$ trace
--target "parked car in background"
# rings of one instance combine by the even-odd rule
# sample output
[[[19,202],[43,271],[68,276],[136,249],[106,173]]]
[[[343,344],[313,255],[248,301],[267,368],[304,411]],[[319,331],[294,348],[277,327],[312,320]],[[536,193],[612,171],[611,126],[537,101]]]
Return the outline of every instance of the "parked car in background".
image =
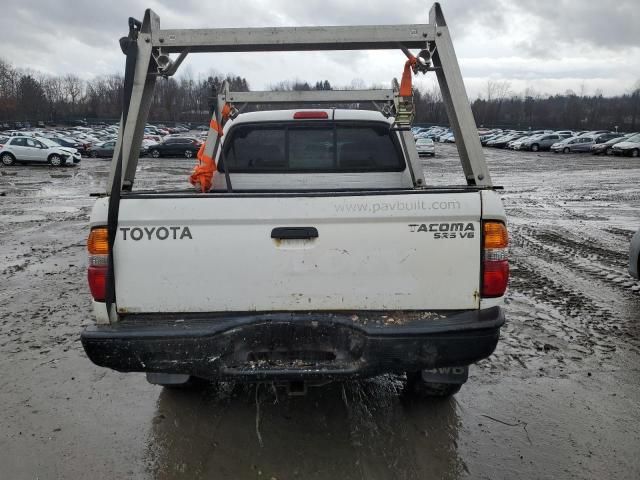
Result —
[[[640,134],[636,134],[614,145],[612,149],[614,155],[619,155],[636,157],[640,157]]]
[[[186,127],[181,125],[176,125],[175,127],[171,128],[172,132],[170,133],[188,133],[189,131],[190,130]]]
[[[82,154],[85,150],[84,144],[71,138],[64,137],[52,136],[44,135],[44,137],[56,143],[60,146],[64,147],[73,148],[77,150]]]
[[[81,160],[81,155],[79,151],[75,148],[71,147],[63,146],[56,142],[52,140],[45,137],[35,137],[35,139],[46,145],[49,149],[59,149],[72,155],[73,163],[79,163]]]
[[[630,244],[629,263],[628,269],[630,274],[637,279],[640,279],[640,228],[633,236]]]
[[[10,137],[6,136],[0,136],[0,148],[2,148],[7,141],[8,141]]]
[[[494,132],[496,133],[491,133],[480,137],[481,144],[484,146],[487,146],[489,142],[503,135],[503,133],[501,132]]]
[[[611,133],[607,130],[597,130],[593,131],[590,131],[582,132],[577,136],[589,136],[594,137],[594,138],[604,134]]]
[[[162,142],[154,145],[150,145],[148,150],[151,156],[155,158],[158,158],[162,156],[182,156],[186,158],[191,158],[195,156],[203,142],[195,138],[187,137],[170,137]]]
[[[428,138],[418,138],[416,142],[416,147],[419,156],[435,156],[435,145],[432,139]]]
[[[98,143],[94,145],[91,145],[86,149],[87,155],[93,158],[112,158],[114,152],[116,141],[112,140]]]
[[[519,131],[519,133],[513,133],[506,135],[504,135],[488,142],[487,145],[497,148],[505,148],[510,141],[517,140],[527,135]]]
[[[590,151],[591,146],[595,144],[595,139],[590,136],[579,136],[577,137],[572,137],[556,143],[551,146],[551,150],[555,153],[561,152],[563,153],[580,152],[585,152]]]
[[[565,138],[569,138],[577,135],[576,133],[570,130],[560,130],[558,131],[552,132]]]
[[[522,137],[509,141],[506,145],[506,149],[520,150],[522,147],[523,142],[527,141],[531,138],[538,136],[536,135],[529,135],[531,136],[526,136]]]
[[[613,132],[607,132],[607,133],[592,135],[596,138],[595,139],[596,144],[601,144],[606,142],[612,139],[623,137],[623,133]]]
[[[544,134],[528,139],[521,145],[524,150],[529,150],[535,152],[543,150],[550,150],[552,146],[556,143],[563,141],[567,138],[557,133],[552,133],[548,134]]]
[[[153,142],[154,144],[161,143],[163,140],[162,136],[159,135],[145,134],[144,137],[145,140],[149,140]]]
[[[34,136],[32,132],[24,131],[11,131],[7,133],[9,134],[7,135],[16,137],[19,136]]]
[[[621,142],[625,141],[634,134],[626,134],[626,135],[610,139],[610,140],[592,145],[591,150],[590,150],[592,154],[597,155],[604,154],[609,155],[613,155],[613,146]]]
[[[67,149],[57,146],[50,146],[35,138],[31,137],[16,137],[10,138],[6,144],[0,150],[0,161],[3,165],[8,166],[18,163],[27,163],[31,162],[38,163],[47,163],[56,167],[60,167],[66,164],[73,164],[75,160],[72,153]]]

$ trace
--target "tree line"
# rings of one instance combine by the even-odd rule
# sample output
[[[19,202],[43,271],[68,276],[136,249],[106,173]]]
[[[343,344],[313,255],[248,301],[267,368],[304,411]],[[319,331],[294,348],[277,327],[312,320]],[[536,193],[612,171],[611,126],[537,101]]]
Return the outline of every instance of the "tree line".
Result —
[[[585,130],[605,129],[625,131],[640,131],[640,81],[628,92],[620,96],[604,97],[599,90],[589,96],[584,90],[578,93],[568,90],[563,94],[543,95],[529,88],[521,94],[516,94],[511,91],[509,82],[489,80],[487,84],[485,93],[470,104],[478,126],[527,129],[562,129]],[[430,90],[413,92],[416,111],[416,123],[445,125],[449,123],[440,92],[436,87]]]
[[[15,68],[7,62],[0,59],[0,121],[46,121],[56,123],[79,119],[105,119],[114,120],[120,118],[123,95],[123,75],[117,74],[100,76],[90,80],[84,80],[73,74],[58,76],[47,75],[36,71],[23,71]],[[204,121],[209,117],[213,91],[220,88],[223,81],[228,80],[233,91],[249,91],[247,79],[238,76],[228,75],[194,79],[187,70],[187,74],[178,78],[158,79],[150,110],[150,119],[177,122],[195,121],[200,122]]]
[[[509,82],[489,80],[486,86],[486,91],[471,103],[477,126],[496,127],[571,129],[612,129],[617,126],[621,131],[634,131],[640,128],[640,81],[626,94],[606,98],[598,91],[591,95],[581,92],[568,91],[563,94],[543,95],[529,88],[521,94],[512,93]],[[123,76],[118,74],[104,75],[85,81],[75,75],[54,76],[35,71],[20,70],[0,58],[0,121],[48,121],[57,123],[78,119],[118,119],[121,112],[123,89]],[[233,75],[214,75],[196,79],[188,70],[178,78],[158,79],[150,111],[150,120],[155,121],[180,122],[205,122],[209,117],[214,94],[225,80],[229,81],[232,91],[249,91],[249,84],[245,78]],[[434,88],[414,91],[416,123],[447,125],[448,119],[440,91]],[[327,79],[311,82],[297,80],[279,82],[269,87],[275,91],[298,90],[330,90],[334,88]],[[361,80],[354,80],[348,88],[367,88]]]

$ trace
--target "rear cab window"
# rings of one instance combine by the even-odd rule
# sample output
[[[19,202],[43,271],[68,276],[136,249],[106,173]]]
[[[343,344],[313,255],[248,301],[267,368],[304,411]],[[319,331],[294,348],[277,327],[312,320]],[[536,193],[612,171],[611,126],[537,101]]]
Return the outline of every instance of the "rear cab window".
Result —
[[[222,157],[218,164],[218,171],[224,172],[225,165],[229,165],[229,171],[237,173],[329,173],[402,171],[407,167],[395,132],[391,130],[388,123],[380,122],[321,121],[303,122],[299,121],[287,122],[275,122],[243,123],[233,126],[226,135]]]

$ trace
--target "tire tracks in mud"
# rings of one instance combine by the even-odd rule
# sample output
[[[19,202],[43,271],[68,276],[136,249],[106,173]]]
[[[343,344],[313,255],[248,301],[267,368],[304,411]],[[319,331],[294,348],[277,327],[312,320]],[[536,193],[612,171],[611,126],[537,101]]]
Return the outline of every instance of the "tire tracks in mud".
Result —
[[[86,262],[84,255],[84,243],[66,245],[74,239],[69,234],[69,223],[61,230],[38,227],[34,232],[24,228],[13,238],[25,238],[25,245],[21,245],[17,254],[12,254],[13,262],[0,272],[4,280],[0,298],[0,304],[5,306],[0,312],[0,349],[5,359],[11,361],[21,360],[35,361],[37,365],[55,366],[55,362],[69,350],[80,348],[78,334],[82,321],[77,312],[90,311],[88,296],[84,295]],[[35,237],[41,240],[33,248]]]
[[[584,359],[593,358],[602,368],[620,348],[640,352],[640,342],[638,332],[637,311],[625,311],[620,305],[637,304],[640,310],[640,284],[626,273],[625,254],[584,239],[579,239],[565,231],[554,231],[528,225],[510,225],[512,251],[511,260],[512,272],[508,296],[506,301],[507,323],[503,329],[498,351],[486,362],[491,370],[501,369],[504,365],[511,367],[538,370],[545,375],[552,373],[560,375],[584,370]]]
[[[553,263],[556,267],[562,265],[568,270],[579,272],[584,279],[604,283],[594,288],[587,285],[586,294],[601,302],[610,303],[609,295],[603,295],[601,287],[624,293],[635,293],[640,294],[640,282],[632,278],[627,272],[628,253],[624,251],[613,250],[594,244],[592,240],[584,238],[580,239],[573,239],[568,231],[561,232],[542,230],[526,226],[513,226],[510,231],[512,243],[516,248],[516,252],[524,252],[524,255],[515,255],[513,260],[520,263],[524,260],[533,263],[542,261]],[[576,281],[581,280],[576,275]]]

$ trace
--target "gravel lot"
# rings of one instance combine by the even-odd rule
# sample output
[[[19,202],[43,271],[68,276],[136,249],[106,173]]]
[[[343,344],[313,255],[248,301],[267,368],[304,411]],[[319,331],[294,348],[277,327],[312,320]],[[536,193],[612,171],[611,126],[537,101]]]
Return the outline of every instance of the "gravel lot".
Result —
[[[629,240],[640,224],[640,159],[525,153],[486,149],[495,184],[503,186],[512,239],[512,277],[506,306],[507,322],[495,355],[472,368],[469,382],[452,401],[413,402],[401,396],[402,380],[391,376],[312,389],[306,397],[288,397],[265,386],[230,386],[222,391],[170,392],[147,384],[142,374],[122,374],[95,367],[84,355],[79,339],[80,329],[91,322],[88,288],[85,281],[87,220],[93,200],[88,193],[104,190],[109,161],[84,159],[78,167],[60,169],[38,166],[0,168],[0,331],[0,477],[10,479],[92,478],[287,479],[564,478],[640,479],[640,285],[625,273]],[[181,159],[142,159],[138,188],[165,187],[185,182],[194,161]],[[462,176],[454,145],[438,145],[435,159],[424,160],[428,178],[461,180]]]

